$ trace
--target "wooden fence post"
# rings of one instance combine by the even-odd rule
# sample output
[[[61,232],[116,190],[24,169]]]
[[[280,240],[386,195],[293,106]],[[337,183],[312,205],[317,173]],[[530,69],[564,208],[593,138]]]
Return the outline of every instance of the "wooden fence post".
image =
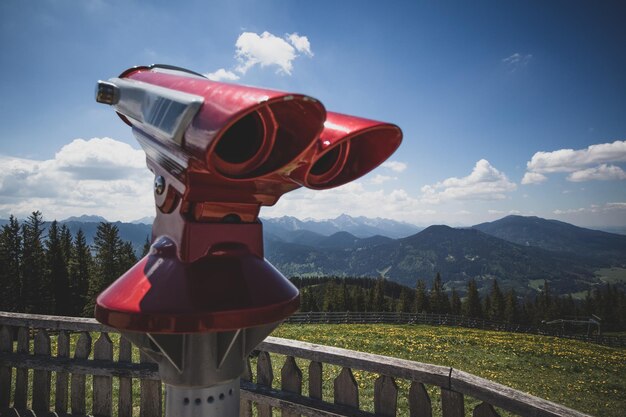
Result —
[[[162,390],[162,384],[160,380],[147,380],[141,379],[140,382],[140,417],[161,417],[162,413],[162,406],[161,402]],[[140,356],[140,363],[153,363],[153,361],[141,351]]]
[[[257,384],[266,386],[271,388],[274,377],[273,372],[270,356],[268,352],[261,351],[258,357],[257,362]],[[259,417],[272,417],[272,411],[271,406],[263,404],[257,404],[257,408]]]
[[[464,417],[464,399],[462,394],[454,391],[443,388],[441,388],[442,417]]]
[[[0,366],[0,413],[9,408],[10,404],[12,373],[12,368],[8,366]],[[12,334],[11,329],[7,326],[2,326],[0,329],[0,352],[13,352],[13,347]]]
[[[118,405],[118,417],[132,417],[132,378],[120,377],[119,380]],[[127,339],[122,336],[119,340],[119,354],[118,361],[132,363],[132,345]]]
[[[483,402],[474,408],[472,416],[475,417],[500,417],[500,416],[490,404]]]
[[[55,410],[57,414],[61,416],[67,414],[68,410],[68,372],[56,372],[55,397]],[[57,357],[64,358],[69,358],[70,342],[68,331],[60,331],[57,338]]]
[[[241,399],[240,402],[240,417],[252,417],[252,403],[253,402]],[[245,367],[244,372],[241,378],[244,381],[253,382],[253,377],[250,363],[250,359],[251,358],[247,357],[245,363]]]
[[[322,400],[323,391],[322,388],[322,363],[315,361],[311,361],[309,368],[309,397],[317,399]]]
[[[14,408],[20,411],[20,414],[27,409],[28,381],[29,377],[27,368],[16,368],[16,385],[14,395]],[[26,327],[18,327],[18,339],[16,353],[29,353],[30,345],[30,338],[29,329]]]
[[[72,415],[78,416],[82,416],[86,415],[86,406],[85,404],[86,400],[85,385],[86,377],[82,374],[72,374],[71,379],[71,407]],[[91,348],[92,340],[90,334],[87,332],[81,332],[75,347],[74,358],[77,359],[87,359],[91,352]]]
[[[374,389],[374,404],[375,414],[386,417],[395,417],[397,410],[397,401],[398,387],[394,379],[385,375],[381,375],[376,379]]]
[[[33,374],[33,392],[32,409],[37,416],[46,416],[50,411],[50,401],[51,375],[50,371],[40,370],[35,370]],[[51,356],[50,337],[45,329],[39,329],[36,334],[34,341],[34,355]]]
[[[409,405],[410,417],[432,417],[432,407],[429,395],[423,383],[413,381],[409,390]]]
[[[358,385],[354,377],[350,368],[344,367],[337,378],[334,381],[334,402],[337,404],[349,406],[357,408],[359,407]]]
[[[302,372],[297,365],[293,356],[287,356],[285,363],[281,370],[281,389],[284,391],[301,395],[302,393]],[[284,417],[297,417],[299,414],[281,410],[281,415]]]
[[[112,377],[106,376],[93,376],[93,415],[96,417],[110,417],[112,414]],[[107,333],[102,332],[94,345],[94,359],[112,361],[113,357],[113,345]]]

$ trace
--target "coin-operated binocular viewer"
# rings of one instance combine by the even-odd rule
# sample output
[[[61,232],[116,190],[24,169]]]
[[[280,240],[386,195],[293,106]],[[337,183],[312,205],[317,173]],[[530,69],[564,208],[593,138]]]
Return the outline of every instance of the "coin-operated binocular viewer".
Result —
[[[128,69],[116,78],[98,82],[95,100],[112,106],[124,122],[128,124],[146,154],[148,167],[155,174],[154,193],[156,207],[151,252],[98,296],[95,311],[97,320],[120,331],[158,364],[160,376],[166,385],[166,417],[197,416],[236,417],[239,412],[239,376],[243,373],[247,355],[281,322],[300,307],[298,290],[263,257],[262,226],[257,217],[262,205],[271,206],[285,193],[302,186],[321,190],[345,184],[369,172],[389,157],[401,143],[402,134],[398,126],[335,113],[327,113],[320,102],[307,96],[215,82],[191,71],[169,66],[155,65]]]

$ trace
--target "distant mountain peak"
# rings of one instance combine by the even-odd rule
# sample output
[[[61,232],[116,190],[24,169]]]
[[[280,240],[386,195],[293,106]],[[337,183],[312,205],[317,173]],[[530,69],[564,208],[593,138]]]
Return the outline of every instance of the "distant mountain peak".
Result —
[[[72,221],[76,222],[93,223],[108,222],[108,220],[101,216],[93,215],[83,215],[79,216],[72,216],[61,221],[62,222],[72,222]]]
[[[130,223],[135,224],[143,224],[152,225],[155,219],[155,217],[153,216],[147,216],[133,221]]]
[[[366,238],[377,235],[393,238],[401,238],[417,233],[421,228],[411,224],[390,219],[374,218],[370,218],[362,216],[354,217],[344,213],[333,219],[322,220],[316,219],[307,219],[301,220],[292,216],[285,216],[277,218],[268,218],[263,220],[267,230],[274,230],[274,233],[278,235],[299,230],[308,230],[326,236],[342,231],[348,232],[358,238]]]

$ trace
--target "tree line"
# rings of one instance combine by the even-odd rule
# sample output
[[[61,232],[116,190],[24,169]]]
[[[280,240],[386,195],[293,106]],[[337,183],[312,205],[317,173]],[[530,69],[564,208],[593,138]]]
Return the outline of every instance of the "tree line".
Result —
[[[0,310],[29,313],[93,317],[95,299],[100,292],[138,261],[131,242],[122,241],[117,226],[103,222],[98,225],[92,246],[87,244],[85,235],[80,228],[74,236],[65,225],[61,225],[55,220],[48,225],[44,224],[41,212],[35,211],[21,224],[14,216],[10,216],[8,224],[4,225],[0,233],[0,285],[3,289],[0,293]],[[148,246],[143,251],[147,252]]]
[[[301,311],[328,311],[337,312],[352,311],[365,312],[396,311],[401,312],[447,314],[519,324],[538,325],[543,322],[558,319],[580,317],[588,318],[594,315],[601,317],[604,328],[622,329],[626,328],[626,292],[614,285],[607,284],[588,291],[583,299],[576,299],[570,294],[566,296],[559,296],[552,293],[547,281],[536,294],[520,296],[514,289],[503,290],[496,279],[491,281],[487,291],[480,292],[475,279],[468,279],[462,295],[455,287],[450,291],[445,290],[441,275],[437,273],[429,288],[424,279],[418,279],[413,289],[384,279],[329,277],[292,277],[291,281],[301,290]]]
[[[98,225],[92,246],[87,244],[84,233],[79,229],[74,236],[66,226],[55,221],[45,226],[40,211],[35,211],[21,224],[13,215],[0,232],[0,311],[92,317],[95,300],[98,294],[138,261],[132,243],[121,240],[117,226],[104,222]],[[518,295],[514,289],[502,290],[497,280],[492,280],[487,291],[480,292],[475,279],[468,280],[462,294],[455,288],[446,290],[439,272],[429,287],[424,279],[417,279],[414,289],[381,278],[375,279],[359,277],[295,277],[290,279],[301,291],[301,311],[391,311],[448,314],[520,324],[539,324],[543,321],[567,317],[596,315],[602,318],[604,323],[615,328],[626,328],[626,292],[614,285],[599,286],[588,292],[582,300],[552,294],[547,281],[536,295]],[[149,251],[149,240],[144,245],[142,257]]]

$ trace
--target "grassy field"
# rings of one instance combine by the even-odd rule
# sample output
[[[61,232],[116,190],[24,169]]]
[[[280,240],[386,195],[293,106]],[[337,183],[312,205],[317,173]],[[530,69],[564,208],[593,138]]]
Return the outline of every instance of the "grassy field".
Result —
[[[283,325],[274,332],[275,336],[328,345],[452,367],[468,372],[596,416],[624,416],[626,408],[626,350],[549,337],[446,327],[402,325]],[[355,377],[363,389],[371,385],[376,376],[357,372]]]
[[[626,268],[613,267],[611,268],[605,268],[595,271],[596,276],[598,276],[603,282],[611,284],[626,283]]]

